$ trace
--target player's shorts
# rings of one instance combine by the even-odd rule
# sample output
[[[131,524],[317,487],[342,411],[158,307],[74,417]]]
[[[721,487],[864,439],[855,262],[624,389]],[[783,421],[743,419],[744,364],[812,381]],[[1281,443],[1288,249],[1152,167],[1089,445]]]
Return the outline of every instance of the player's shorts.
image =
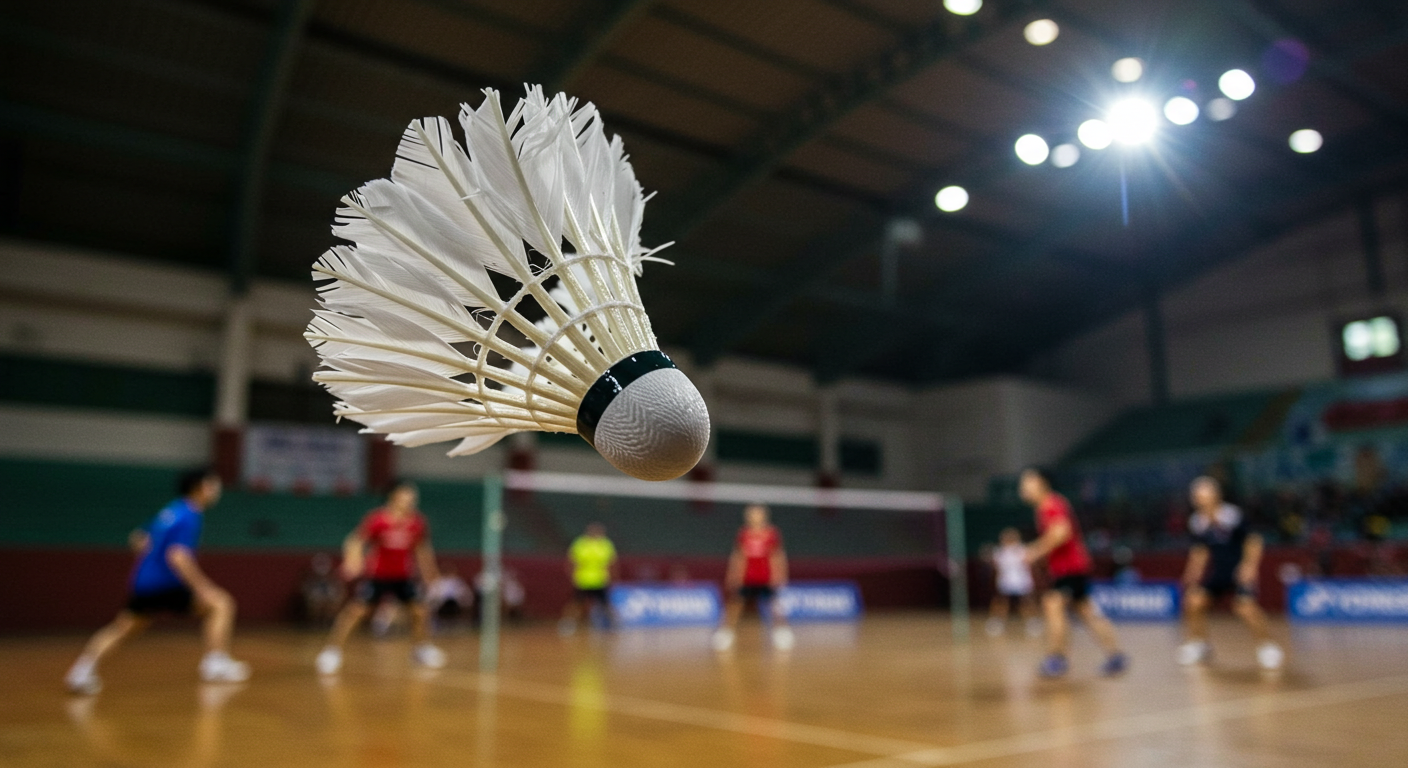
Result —
[[[578,600],[585,602],[595,602],[606,606],[609,602],[609,592],[607,587],[602,587],[598,588],[576,588],[575,593]]]
[[[1229,596],[1254,598],[1258,597],[1255,585],[1247,585],[1240,582],[1232,575],[1216,575],[1215,577],[1204,580],[1200,585],[1212,600],[1217,600]]]
[[[191,614],[194,603],[194,595],[190,589],[183,587],[177,587],[150,592],[133,592],[129,597],[126,608],[131,613],[146,616],[165,613],[179,615]]]
[[[1031,588],[1019,589],[1000,588],[997,591],[1000,596],[1014,600],[1021,599],[1030,596],[1032,592]]]
[[[1054,578],[1050,590],[1061,593],[1072,603],[1080,603],[1089,599],[1091,586],[1089,574],[1074,574]]]
[[[387,580],[383,579],[370,579],[363,581],[359,586],[355,597],[361,602],[368,604],[377,604],[389,596],[404,604],[411,604],[419,601],[421,595],[420,585],[416,580],[406,579]]]
[[[738,593],[742,599],[756,601],[773,599],[776,593],[776,589],[772,586],[767,584],[746,584],[739,588]]]

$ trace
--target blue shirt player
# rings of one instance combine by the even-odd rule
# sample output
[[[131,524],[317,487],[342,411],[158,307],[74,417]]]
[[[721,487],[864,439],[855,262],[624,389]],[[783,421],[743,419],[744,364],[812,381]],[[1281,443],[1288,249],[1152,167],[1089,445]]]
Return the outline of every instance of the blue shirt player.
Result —
[[[132,575],[128,602],[115,619],[93,636],[64,679],[73,693],[94,694],[102,688],[97,672],[98,662],[124,641],[144,629],[160,614],[198,615],[202,618],[207,649],[198,667],[201,678],[209,682],[246,680],[250,674],[247,664],[232,659],[228,653],[236,608],[232,595],[209,579],[197,563],[194,555],[200,536],[205,512],[219,500],[222,490],[220,478],[208,468],[183,473],[178,482],[178,498],[163,508],[145,528],[134,532],[129,540],[140,559]]]

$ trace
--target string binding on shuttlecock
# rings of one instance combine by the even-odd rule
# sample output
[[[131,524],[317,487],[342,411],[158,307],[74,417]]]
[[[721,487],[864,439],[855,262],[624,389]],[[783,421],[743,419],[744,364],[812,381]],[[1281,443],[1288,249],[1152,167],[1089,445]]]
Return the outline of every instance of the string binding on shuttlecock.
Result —
[[[335,412],[409,447],[458,438],[451,455],[475,454],[515,431],[577,432],[619,469],[646,480],[675,478],[695,465],[709,440],[708,411],[694,386],[658,348],[635,283],[645,261],[658,259],[638,239],[645,200],[618,137],[607,140],[597,111],[559,94],[549,101],[538,87],[532,87],[506,117],[492,88],[477,110],[464,105],[460,117],[466,141],[461,147],[444,118],[416,119],[404,132],[390,180],[374,180],[344,197],[333,233],[354,244],[334,246],[313,266],[322,304],[305,334],[327,367],[313,376],[339,398]],[[517,288],[504,297],[489,272],[515,279]]]

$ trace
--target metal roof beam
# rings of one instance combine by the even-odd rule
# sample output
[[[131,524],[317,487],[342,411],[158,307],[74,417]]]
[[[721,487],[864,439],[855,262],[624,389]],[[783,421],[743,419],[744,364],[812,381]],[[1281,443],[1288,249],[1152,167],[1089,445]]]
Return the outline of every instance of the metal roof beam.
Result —
[[[1408,132],[1408,108],[1392,94],[1366,82],[1355,74],[1351,66],[1339,57],[1310,56],[1309,71],[1323,80],[1341,95],[1356,103],[1399,132]],[[1215,5],[1269,42],[1287,38],[1295,38],[1317,47],[1317,36],[1314,31],[1297,25],[1267,3],[1255,3],[1250,0],[1236,0]]]
[[[47,140],[64,140],[83,145],[104,147],[119,152],[189,167],[206,169],[221,174],[233,174],[243,158],[238,150],[116,124],[91,120],[31,106],[0,100],[0,131]],[[357,185],[357,181],[348,177],[305,166],[272,160],[267,166],[269,180],[275,183],[299,187],[339,197]]]
[[[735,196],[768,175],[792,153],[859,107],[874,102],[890,89],[941,61],[960,53],[1010,22],[1047,4],[1041,0],[1007,2],[994,7],[989,14],[960,22],[959,32],[952,32],[955,22],[945,17],[905,38],[900,45],[869,60],[844,76],[831,77],[825,86],[807,95],[796,109],[766,126],[718,177],[701,186],[699,192],[680,196],[650,225],[657,238],[679,239]]]
[[[612,0],[592,17],[578,20],[573,26],[580,31],[569,39],[556,44],[549,60],[545,60],[540,67],[540,79],[550,91],[567,89],[606,49],[621,32],[627,28],[652,6],[652,0]]]
[[[237,168],[238,175],[231,219],[230,262],[232,289],[238,294],[246,293],[256,262],[262,212],[263,195],[268,171],[270,151],[280,119],[305,28],[311,15],[315,0],[283,0],[277,8],[274,23],[248,108],[243,143]]]

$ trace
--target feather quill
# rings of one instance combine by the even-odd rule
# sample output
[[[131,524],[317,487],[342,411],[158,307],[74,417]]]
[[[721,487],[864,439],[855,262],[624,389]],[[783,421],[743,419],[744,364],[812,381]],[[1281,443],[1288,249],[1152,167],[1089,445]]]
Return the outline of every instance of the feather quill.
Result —
[[[339,399],[334,412],[407,447],[458,439],[451,456],[478,452],[517,430],[576,432],[575,413],[583,395],[605,369],[628,354],[657,347],[634,281],[653,252],[641,247],[639,231],[645,199],[618,136],[608,139],[596,107],[532,87],[507,115],[492,88],[476,109],[464,104],[459,115],[465,142],[456,141],[450,121],[438,116],[412,121],[404,131],[389,179],[372,180],[344,197],[332,231],[352,245],[335,245],[313,265],[321,303],[305,334],[325,365],[314,377]],[[502,292],[490,272],[516,280],[517,288]]]

